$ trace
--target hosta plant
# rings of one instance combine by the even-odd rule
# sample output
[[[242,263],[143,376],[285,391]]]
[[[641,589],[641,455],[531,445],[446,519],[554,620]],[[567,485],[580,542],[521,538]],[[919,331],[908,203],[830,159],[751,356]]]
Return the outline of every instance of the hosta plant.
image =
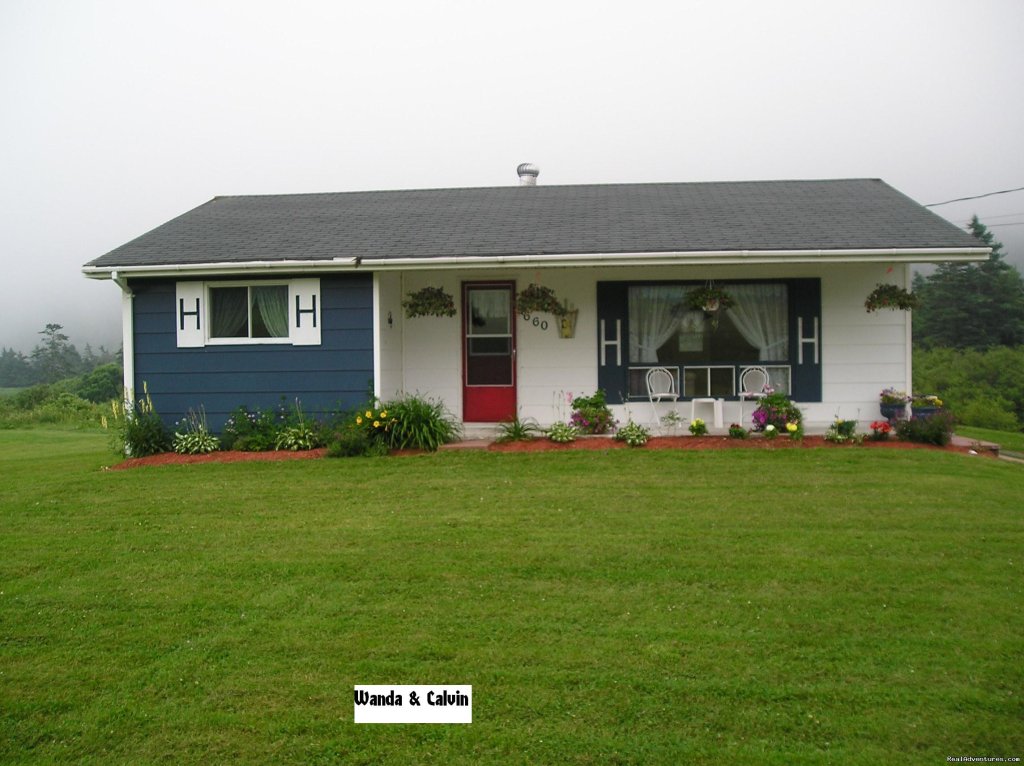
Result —
[[[645,445],[650,437],[650,433],[647,429],[631,420],[627,424],[619,429],[615,435],[615,440],[624,442],[631,447],[637,447]]]
[[[547,434],[549,440],[556,443],[570,443],[575,441],[579,432],[575,426],[563,422],[559,422],[554,424],[548,429]]]
[[[181,454],[207,454],[218,450],[220,445],[219,439],[209,432],[204,408],[201,407],[198,413],[190,409],[186,417],[179,425],[185,425],[184,430],[174,432],[173,448],[175,452]]]

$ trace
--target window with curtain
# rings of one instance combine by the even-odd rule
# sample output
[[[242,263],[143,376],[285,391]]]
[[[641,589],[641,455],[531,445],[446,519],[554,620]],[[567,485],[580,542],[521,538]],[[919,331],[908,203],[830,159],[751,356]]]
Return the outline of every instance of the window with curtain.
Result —
[[[210,338],[289,338],[288,313],[288,287],[284,285],[252,286],[211,287],[209,291],[210,307]]]
[[[789,358],[787,286],[783,283],[730,283],[723,285],[736,301],[733,307],[720,313],[717,326],[702,312],[689,310],[685,302],[686,294],[697,285],[690,283],[630,286],[628,290],[628,318],[629,360],[631,365],[654,365],[741,364],[772,361],[785,363]]]

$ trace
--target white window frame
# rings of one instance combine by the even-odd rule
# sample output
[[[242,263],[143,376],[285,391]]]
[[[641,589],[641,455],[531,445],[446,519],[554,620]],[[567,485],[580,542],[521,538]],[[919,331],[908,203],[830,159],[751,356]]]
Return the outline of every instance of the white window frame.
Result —
[[[273,337],[252,337],[252,295],[251,291],[253,287],[289,287],[289,280],[255,281],[243,281],[208,282],[204,284],[206,315],[206,345],[291,345],[291,321],[289,321],[289,335]],[[211,335],[212,327],[212,290],[219,288],[237,288],[244,286],[247,290],[248,329],[251,334],[247,337],[220,337]]]
[[[193,348],[209,346],[321,345],[322,308],[319,277],[284,280],[250,280],[186,281],[176,283],[174,316],[178,348]],[[288,289],[288,336],[263,338],[243,337],[214,337],[210,334],[212,311],[211,289],[225,287],[264,287],[285,285]],[[251,293],[248,309],[251,313]]]

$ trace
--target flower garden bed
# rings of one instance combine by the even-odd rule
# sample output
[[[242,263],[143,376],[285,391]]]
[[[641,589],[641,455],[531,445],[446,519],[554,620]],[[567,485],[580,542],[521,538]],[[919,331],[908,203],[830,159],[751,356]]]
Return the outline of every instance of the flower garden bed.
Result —
[[[899,440],[875,441],[866,440],[861,444],[838,444],[827,441],[821,436],[807,436],[798,441],[781,436],[771,440],[755,435],[747,439],[735,439],[724,436],[672,436],[652,437],[645,446],[632,448],[607,436],[584,436],[571,443],[561,444],[542,438],[525,441],[481,444],[487,451],[509,453],[536,452],[559,452],[579,450],[619,450],[624,449],[710,451],[737,449],[777,450],[818,448],[859,449],[927,449],[968,454],[972,452],[992,456],[999,454],[989,449],[975,450],[971,443],[955,443],[942,447]],[[285,450],[261,452],[223,451],[202,455],[183,455],[175,453],[165,453],[143,458],[130,458],[110,467],[115,470],[127,469],[141,466],[295,460],[324,458],[326,454],[325,448],[305,451],[289,451]],[[403,450],[390,453],[396,457],[429,454],[419,450]]]

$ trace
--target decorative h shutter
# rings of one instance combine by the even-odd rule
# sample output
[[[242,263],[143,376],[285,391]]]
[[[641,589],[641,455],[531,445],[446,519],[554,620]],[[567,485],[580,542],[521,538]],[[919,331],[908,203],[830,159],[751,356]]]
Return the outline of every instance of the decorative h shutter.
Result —
[[[320,280],[316,278],[292,280],[289,284],[289,316],[290,339],[293,345],[321,345],[321,323]]]
[[[175,303],[175,321],[177,336],[177,346],[180,348],[204,346],[206,334],[205,327],[206,316],[205,309],[205,291],[203,282],[178,282],[176,286]]]
[[[801,402],[822,402],[822,369],[821,286],[820,279],[795,279],[788,281],[790,325],[790,361],[792,373],[791,398]]]
[[[598,367],[598,388],[604,390],[609,403],[623,403],[628,391],[628,350],[627,346],[628,330],[627,322],[628,314],[627,284],[620,282],[598,282],[597,287],[598,343],[597,351]]]

